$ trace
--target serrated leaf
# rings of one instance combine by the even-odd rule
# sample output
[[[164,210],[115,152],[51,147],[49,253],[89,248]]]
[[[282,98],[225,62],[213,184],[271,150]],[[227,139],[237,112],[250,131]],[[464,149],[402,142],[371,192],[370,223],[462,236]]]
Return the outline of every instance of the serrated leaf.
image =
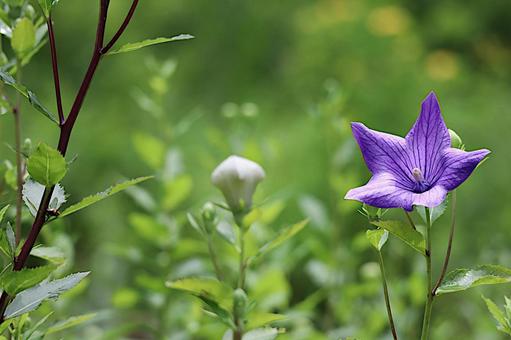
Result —
[[[166,38],[160,37],[162,38],[149,39],[142,41],[134,43],[129,43],[122,46],[118,49],[108,52],[107,55],[111,55],[128,52],[135,51],[142,48],[153,45],[183,40],[186,40],[194,38],[192,35],[186,34],[181,34],[170,38]]]
[[[447,274],[436,292],[438,295],[443,294],[466,290],[473,287],[484,285],[507,283],[511,282],[511,269],[496,265],[487,264],[478,266],[472,269],[457,269]]]
[[[386,242],[388,238],[388,231],[383,229],[376,229],[374,230],[367,230],[366,232],[366,236],[369,241],[374,248],[379,251],[380,251],[383,246]]]
[[[23,196],[23,200],[32,215],[36,216],[45,188],[43,185],[31,179],[27,179],[24,184],[22,192]],[[50,200],[50,204],[49,209],[56,210],[60,208],[62,204],[66,202],[66,198],[64,190],[60,184],[56,184]]]
[[[13,270],[4,271],[0,277],[0,287],[12,296],[16,294],[21,291],[31,287],[39,283],[45,279],[55,270],[56,266],[54,265],[48,265],[34,268],[25,268],[19,271],[11,271]]]
[[[287,318],[285,315],[272,313],[262,312],[251,312],[247,319],[246,329],[248,330],[263,327],[278,321],[284,320]]]
[[[30,175],[34,180],[47,187],[50,187],[56,184],[63,179],[67,171],[67,164],[61,153],[57,150],[44,143],[40,143],[34,152],[29,156],[27,163],[27,169]]]
[[[63,252],[59,249],[55,247],[49,247],[39,246],[34,248],[33,248],[30,254],[32,256],[34,256],[48,261],[49,262],[59,265],[65,262],[65,256]]]
[[[90,314],[85,314],[71,317],[65,320],[59,322],[48,328],[45,333],[47,335],[56,333],[76,326],[88,321],[92,319],[96,316],[96,313],[88,313]]]
[[[482,297],[483,301],[484,300],[489,311],[493,317],[497,322],[497,329],[507,334],[511,335],[511,330],[510,326],[505,314],[504,313],[493,301],[483,296]]]
[[[30,19],[26,18],[22,18],[16,22],[15,26],[12,32],[11,45],[14,51],[15,51],[19,58],[21,58],[27,53],[35,46],[36,40],[36,30],[34,25]]]
[[[447,208],[448,203],[448,199],[445,199],[441,204],[436,207],[430,208],[429,207],[430,215],[430,219],[432,225],[439,217],[440,217],[444,214]],[[427,223],[426,216],[426,210],[424,206],[416,206],[416,209],[421,218],[424,222],[425,223]]]
[[[215,301],[223,308],[227,310],[231,310],[232,304],[233,289],[224,283],[212,278],[192,277],[194,278],[187,278],[170,282],[166,282],[166,286],[170,288],[180,290],[189,293],[198,297],[204,297]]]
[[[79,202],[70,206],[63,211],[58,217],[64,217],[76,212],[89,206],[105,199],[132,186],[147,180],[153,178],[153,176],[147,176],[145,177],[141,177],[123,182],[119,184],[113,186],[102,192],[87,197],[83,199]]]
[[[58,298],[59,295],[75,286],[90,273],[88,272],[81,273],[72,274],[64,278],[48,282],[41,283],[33,287],[20,292],[8,306],[4,314],[5,319],[13,318],[34,310],[45,300]]]
[[[385,220],[387,221],[370,221],[371,224],[384,229],[388,231],[395,236],[399,238],[411,247],[423,255],[425,255],[425,240],[422,234],[412,228],[407,224],[401,221]]]
[[[281,231],[278,236],[261,247],[255,255],[251,258],[249,262],[252,262],[259,258],[263,256],[300,232],[307,224],[309,220],[304,220],[288,227]]]
[[[15,79],[9,74],[1,70],[0,71],[0,80],[5,84],[13,88],[26,98],[33,107],[39,111],[46,117],[50,119],[55,124],[59,125],[59,121],[55,117],[40,101],[34,93],[23,85],[17,83]]]

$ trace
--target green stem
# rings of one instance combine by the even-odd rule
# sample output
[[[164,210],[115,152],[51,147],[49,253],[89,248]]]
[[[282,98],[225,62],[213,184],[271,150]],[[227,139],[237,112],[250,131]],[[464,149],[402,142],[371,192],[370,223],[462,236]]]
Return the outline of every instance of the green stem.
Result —
[[[423,320],[422,329],[421,340],[429,340],[429,332],[433,300],[432,289],[432,279],[431,256],[431,227],[430,210],[426,206],[425,210],[426,216],[426,230],[425,234],[426,242],[426,255],[425,253],[427,272],[427,296]]]
[[[243,224],[243,220],[242,216],[235,216],[236,222],[239,228],[239,245],[240,249],[239,268],[239,272],[238,283],[237,288],[245,290],[246,267],[245,254],[245,233],[246,231]],[[234,322],[237,328],[233,330],[233,340],[242,340],[244,331],[243,326],[243,321],[238,315],[234,315]]]
[[[219,264],[217,257],[216,252],[213,246],[211,237],[209,234],[207,237],[208,250],[215,272],[216,276],[219,281],[223,281],[223,273]]]
[[[451,228],[450,230],[448,244],[444,261],[442,268],[441,273],[432,291],[433,299],[446,274],[450,258],[451,253],[456,221],[456,191],[452,191],[451,198]]]
[[[385,301],[388,317],[389,323],[394,340],[397,340],[398,338],[393,318],[392,313],[391,306],[388,289],[386,276],[383,257],[380,250],[378,253],[381,274],[382,278],[382,282],[384,294]]]

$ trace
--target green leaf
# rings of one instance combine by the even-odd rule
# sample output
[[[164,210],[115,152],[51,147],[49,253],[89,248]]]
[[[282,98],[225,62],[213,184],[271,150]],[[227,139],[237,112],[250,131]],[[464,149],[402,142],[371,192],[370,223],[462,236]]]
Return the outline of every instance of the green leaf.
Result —
[[[484,300],[489,311],[497,322],[497,329],[507,334],[511,335],[511,328],[505,314],[504,313],[493,301],[483,296],[482,297],[483,301]]]
[[[210,315],[218,319],[222,322],[227,326],[231,328],[235,328],[236,327],[231,317],[231,313],[227,309],[223,307],[217,302],[205,296],[197,296],[201,299],[205,306],[204,310]]]
[[[481,285],[485,285],[507,283],[511,282],[511,269],[510,269],[497,265],[486,264],[488,265],[480,265],[473,269],[457,269],[447,274],[437,291],[438,295],[443,294],[466,290],[467,289]]]
[[[165,210],[171,210],[175,208],[189,197],[192,191],[193,185],[193,181],[191,176],[187,175],[183,175],[165,183],[165,195],[162,202],[162,205]]]
[[[85,198],[81,201],[66,208],[58,217],[64,217],[76,212],[100,201],[111,196],[128,188],[132,186],[147,180],[153,178],[153,176],[147,176],[145,177],[141,177],[123,182],[119,184],[113,186],[102,192],[89,196]]]
[[[14,78],[9,74],[5,72],[0,70],[0,80],[5,84],[13,88],[17,91],[27,99],[28,99],[30,104],[37,110],[41,112],[44,116],[48,118],[57,125],[59,125],[59,122],[51,112],[45,107],[43,105],[32,91],[28,89],[22,84],[18,84]]]
[[[152,45],[164,43],[190,39],[195,38],[191,35],[187,34],[181,34],[170,38],[166,38],[160,37],[162,38],[149,39],[139,42],[133,43],[129,43],[124,45],[118,49],[108,52],[107,55],[112,55],[120,53],[124,53],[128,52],[135,51],[144,47],[150,46]]]
[[[24,55],[29,52],[35,46],[36,40],[36,30],[34,25],[32,21],[27,18],[22,18],[16,22],[15,26],[12,32],[12,36],[11,43],[13,49],[19,58],[23,58]]]
[[[255,255],[251,258],[247,261],[250,263],[263,256],[283,243],[294,236],[302,230],[308,223],[308,219],[302,221],[288,227],[281,231],[278,236],[261,247]]]
[[[246,327],[247,330],[263,327],[278,321],[284,320],[287,318],[285,315],[272,313],[262,312],[251,312],[248,317],[248,321]]]
[[[33,287],[20,292],[8,306],[4,314],[5,319],[13,318],[34,310],[44,301],[50,299],[56,299],[59,295],[75,286],[90,273],[88,272],[84,272],[82,273],[78,273],[72,274],[62,279],[41,283]]]
[[[40,339],[40,334],[41,333],[37,332],[38,328],[42,326],[53,313],[54,312],[50,312],[42,318],[33,326],[27,331],[23,334],[23,339],[27,339],[28,340],[33,338],[31,337],[35,334],[37,336],[33,337],[36,339]]]
[[[11,271],[13,270],[4,271],[0,277],[0,287],[7,292],[11,296],[16,294],[21,291],[31,287],[39,283],[45,279],[55,270],[56,266],[54,265],[47,265],[43,266],[34,268],[25,268],[19,271]]]
[[[38,2],[42,9],[45,16],[48,17],[50,13],[53,6],[57,4],[59,0],[38,0]]]
[[[395,236],[399,238],[411,247],[423,255],[425,255],[425,241],[423,235],[409,226],[408,224],[401,221],[385,220],[387,221],[371,221],[370,223],[376,226],[384,229],[388,231]]]
[[[67,164],[64,158],[60,152],[44,143],[40,143],[37,148],[28,159],[27,169],[31,177],[38,182],[46,187],[50,187],[56,184],[63,179],[67,171]]]
[[[187,278],[170,282],[166,282],[166,286],[170,288],[186,292],[198,297],[203,297],[215,301],[223,308],[227,310],[231,310],[232,304],[233,289],[229,286],[213,278],[205,278],[196,277],[192,278]]]
[[[59,322],[48,328],[45,334],[47,335],[59,332],[76,326],[88,321],[92,319],[96,316],[96,313],[88,313],[90,314],[85,314],[77,316],[74,316],[67,319]]]
[[[189,213],[187,213],[187,218],[189,223],[200,235],[204,236],[206,233],[202,226],[201,225],[197,220],[193,214]]]
[[[388,231],[383,229],[377,229],[375,230],[367,230],[366,232],[366,236],[369,241],[374,248],[379,251],[380,251],[383,246],[386,242],[388,238]]]
[[[439,217],[440,217],[444,214],[447,208],[448,203],[448,199],[445,199],[441,204],[436,207],[432,208],[429,208],[430,214],[430,219],[432,225]],[[427,223],[426,216],[426,208],[423,206],[416,206],[417,211],[424,223]]]
[[[15,234],[12,227],[10,223],[8,221],[6,228],[6,236],[10,251],[11,251],[11,255],[15,255],[16,245]]]
[[[9,205],[7,205],[3,207],[0,211],[0,222],[2,221],[9,207]]]
[[[55,247],[50,247],[38,246],[34,248],[33,248],[30,254],[31,255],[45,260],[51,263],[53,263],[57,265],[63,264],[65,260],[65,256],[63,252],[59,249]]]
[[[165,146],[162,141],[152,136],[144,134],[139,133],[134,135],[133,140],[134,147],[138,154],[146,164],[155,170],[159,170],[163,166],[165,154]]]

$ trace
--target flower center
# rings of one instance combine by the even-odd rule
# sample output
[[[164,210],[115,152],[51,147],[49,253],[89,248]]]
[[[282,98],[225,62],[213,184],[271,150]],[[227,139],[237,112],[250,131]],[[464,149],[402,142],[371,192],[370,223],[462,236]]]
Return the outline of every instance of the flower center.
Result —
[[[427,183],[422,172],[419,168],[415,168],[413,169],[412,170],[412,175],[415,180],[413,191],[417,193],[421,193],[426,191],[429,190],[429,183]]]

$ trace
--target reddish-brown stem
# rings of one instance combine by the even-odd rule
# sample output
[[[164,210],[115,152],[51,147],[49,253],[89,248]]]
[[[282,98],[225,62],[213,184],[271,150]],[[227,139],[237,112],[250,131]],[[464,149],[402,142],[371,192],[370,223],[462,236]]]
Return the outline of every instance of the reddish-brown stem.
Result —
[[[101,59],[101,51],[103,47],[109,0],[100,0],[100,11],[98,24],[96,32],[96,40],[95,45],[90,63],[67,119],[60,125],[60,133],[58,149],[64,157],[69,144],[71,133],[93,78],[94,74]],[[29,234],[18,256],[15,258],[13,270],[18,271],[23,268],[27,260],[40,232],[46,221],[47,213],[54,187],[54,186],[45,189],[43,196]],[[4,291],[0,297],[0,323],[4,320],[3,316],[9,300],[9,295]]]
[[[127,27],[133,16],[138,5],[139,1],[140,0],[133,0],[133,2],[123,22],[117,31],[112,38],[105,46],[101,51],[102,54],[106,54],[113,46],[121,36]]]
[[[60,83],[58,64],[57,51],[55,37],[51,13],[47,19],[47,24],[49,40],[51,56],[54,82],[56,99],[58,113],[59,117],[59,121],[60,125],[64,124],[65,119],[64,114],[62,102]]]

